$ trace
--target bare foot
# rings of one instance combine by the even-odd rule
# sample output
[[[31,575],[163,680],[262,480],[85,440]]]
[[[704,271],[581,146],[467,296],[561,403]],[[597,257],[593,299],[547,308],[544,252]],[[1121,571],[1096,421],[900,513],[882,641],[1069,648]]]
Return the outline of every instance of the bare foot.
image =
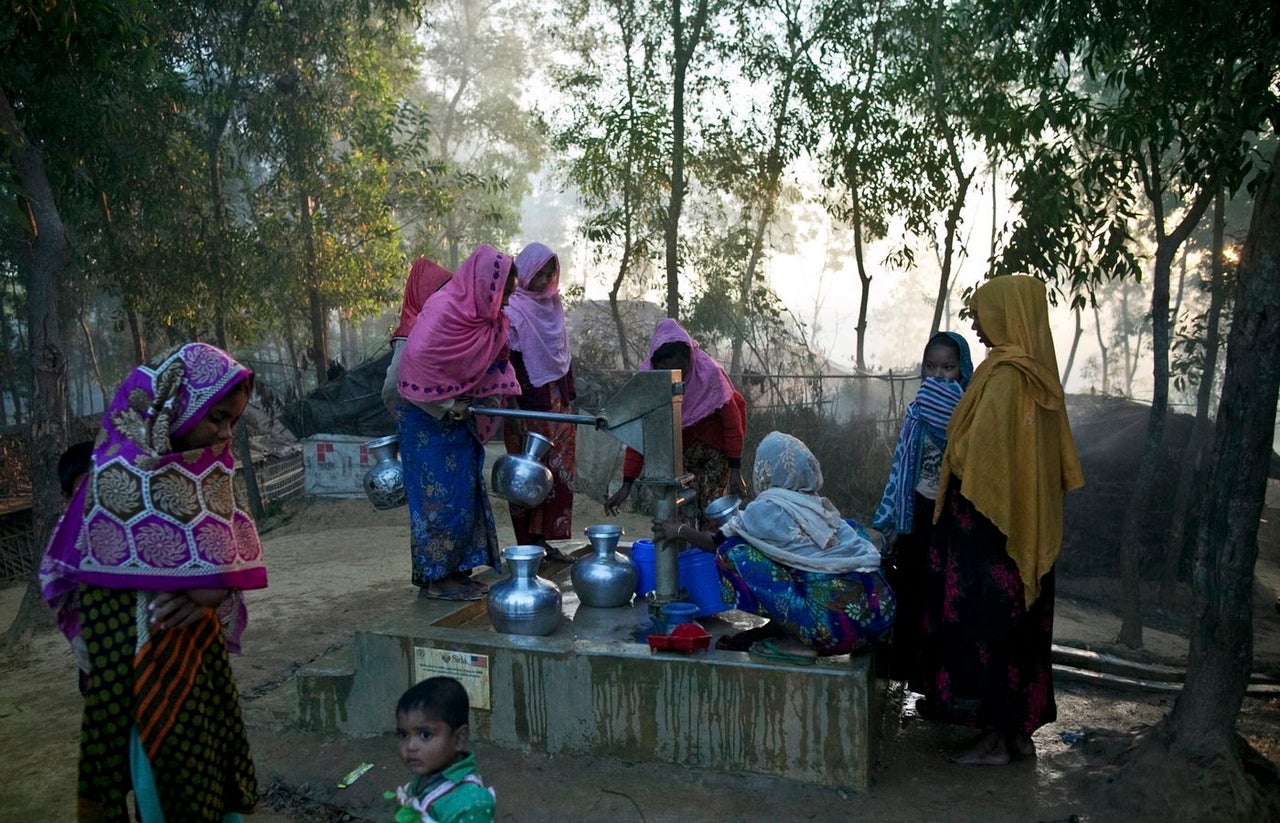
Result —
[[[1007,765],[1011,759],[1010,752],[1006,744],[1004,735],[995,731],[991,731],[984,734],[968,748],[952,758],[952,762],[961,765]]]
[[[1011,756],[1017,758],[1034,758],[1036,754],[1035,744],[1030,736],[1020,733],[1011,734],[1006,737],[1006,747]]]

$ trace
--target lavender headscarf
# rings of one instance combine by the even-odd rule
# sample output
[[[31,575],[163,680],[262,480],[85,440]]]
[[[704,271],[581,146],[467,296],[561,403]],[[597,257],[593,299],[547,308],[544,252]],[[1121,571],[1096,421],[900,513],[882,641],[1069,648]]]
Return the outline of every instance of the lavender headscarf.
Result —
[[[172,439],[186,434],[234,387],[253,378],[253,373],[216,347],[191,342],[134,369],[121,385],[105,413],[94,453],[91,477],[82,484],[52,536],[40,569],[42,595],[57,610],[61,629],[74,641],[80,626],[76,593],[80,585],[159,592],[199,588],[252,589],[266,587],[267,579],[257,528],[234,494],[234,457],[225,443],[188,452],[173,452]],[[234,649],[244,621],[239,619],[227,644]]]
[[[518,275],[518,287],[511,296],[505,310],[511,322],[509,333],[509,348],[521,353],[532,387],[540,387],[559,379],[569,372],[571,361],[563,305],[559,290],[560,268],[558,258],[548,246],[535,242],[526,246],[515,258]],[[542,292],[533,292],[527,289],[529,282],[549,261],[554,261],[555,267],[551,280]]]

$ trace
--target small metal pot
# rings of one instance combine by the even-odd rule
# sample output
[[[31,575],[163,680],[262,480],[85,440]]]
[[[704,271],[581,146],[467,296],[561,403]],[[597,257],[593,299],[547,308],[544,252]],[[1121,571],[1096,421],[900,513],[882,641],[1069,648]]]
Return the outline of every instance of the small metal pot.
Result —
[[[740,509],[741,499],[733,495],[726,495],[715,499],[704,508],[704,516],[711,527],[718,528],[728,521]]]
[[[502,455],[494,464],[491,475],[491,490],[495,496],[528,508],[537,508],[549,495],[553,487],[553,477],[550,469],[541,462],[553,445],[552,441],[541,435],[533,432],[525,432],[523,453]]]
[[[369,441],[364,445],[375,462],[363,476],[363,487],[372,505],[377,509],[384,510],[406,505],[407,499],[404,483],[402,466],[398,458],[398,438],[393,435]]]

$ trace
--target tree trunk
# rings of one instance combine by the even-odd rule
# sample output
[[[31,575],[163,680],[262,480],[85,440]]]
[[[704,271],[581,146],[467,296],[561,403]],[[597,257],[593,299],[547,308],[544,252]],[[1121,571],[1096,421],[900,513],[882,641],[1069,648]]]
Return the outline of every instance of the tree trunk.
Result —
[[[664,233],[666,285],[666,312],[669,317],[678,317],[679,303],[679,288],[678,233],[684,193],[684,89],[683,84],[687,63],[684,59],[683,36],[681,14],[681,0],[671,2],[674,45],[674,57],[672,111],[672,142],[668,206],[663,225]]]
[[[1108,350],[1105,344],[1101,324],[1100,314],[1095,300],[1093,303],[1093,310],[1100,354],[1102,394],[1110,394],[1110,390],[1108,376]]]
[[[1219,404],[1203,523],[1199,533],[1193,582],[1198,626],[1192,633],[1186,680],[1169,720],[1174,750],[1192,758],[1220,756],[1234,751],[1234,730],[1253,662],[1252,597],[1259,521],[1264,502],[1280,381],[1280,186],[1276,180],[1277,168],[1274,162],[1258,186],[1251,223],[1240,261],[1221,400]]]
[[[246,494],[250,511],[255,521],[260,522],[265,515],[265,508],[260,489],[256,476],[256,467],[253,462],[247,425],[243,419],[233,430],[233,450],[245,483]]]
[[[243,418],[233,429],[232,449],[245,485],[249,509],[254,519],[260,521],[265,514],[265,510],[256,477],[256,469],[252,460],[247,424]],[[230,352],[229,342],[225,333],[225,324],[219,323],[217,327],[217,344],[224,352]]]
[[[630,372],[633,368],[627,337],[626,328],[618,303],[618,296],[628,268],[631,251],[631,245],[629,239],[624,245],[622,258],[620,262],[618,271],[609,293],[609,301],[610,309],[615,325],[619,349],[622,359],[623,369]]]
[[[1128,292],[1128,283],[1121,283],[1121,310],[1123,321],[1121,331],[1122,374],[1124,379],[1124,396],[1133,398],[1132,381],[1138,357],[1135,355],[1131,357],[1130,333],[1129,327],[1130,319]],[[1140,355],[1140,345],[1137,348]]]
[[[312,230],[312,199],[307,193],[301,192],[299,198],[304,250],[304,277],[308,287],[312,348],[318,388],[326,384],[329,359],[327,339],[327,319],[319,282]]]
[[[76,319],[82,333],[86,348],[86,352],[96,384],[105,400],[109,395],[109,389],[104,379],[94,344],[93,335],[87,320],[87,309],[83,306],[78,306],[76,312]]]
[[[1199,487],[1200,468],[1208,462],[1212,422],[1208,413],[1215,377],[1220,339],[1220,318],[1226,290],[1224,279],[1225,203],[1224,192],[1218,191],[1215,200],[1210,281],[1210,302],[1207,312],[1202,371],[1197,389],[1196,417],[1181,464],[1165,550],[1165,560],[1159,595],[1159,603],[1166,608],[1174,606],[1178,574],[1186,540],[1184,527],[1191,512],[1192,490]]]
[[[851,191],[854,240],[853,246],[855,261],[861,288],[858,318],[855,328],[856,338],[856,369],[861,374],[865,374],[866,367],[865,358],[865,339],[867,327],[867,318],[869,307],[869,295],[872,278],[867,272],[865,261],[863,222],[860,193],[853,187]],[[865,397],[865,380],[859,380],[859,385],[864,388],[859,394]],[[859,413],[865,413],[865,403],[859,407]]]
[[[7,354],[13,364],[9,384],[12,400],[12,423],[19,425],[23,423],[25,418],[22,392],[20,386],[22,381],[18,379],[16,360],[12,353],[14,349],[23,348],[29,349],[29,339],[24,338],[21,323],[17,328],[12,330],[12,337],[9,336],[10,331],[6,325],[6,335],[5,346]],[[15,308],[18,306],[16,278],[10,278],[10,295],[11,303]]]
[[[285,338],[291,366],[290,374],[293,378],[293,388],[296,399],[301,399],[305,393],[302,376],[304,371],[299,355],[293,324],[289,324],[286,329]]]
[[[738,315],[734,327],[730,367],[730,377],[742,386],[742,356],[744,324],[748,316],[749,302],[754,283],[755,274],[762,256],[763,235],[773,217],[776,200],[778,175],[773,173],[774,164],[778,161],[779,150],[776,141],[770,152],[769,167],[764,196],[765,202],[761,204],[760,213],[752,234],[752,243],[747,264],[743,273],[738,296]],[[775,140],[780,139],[781,135],[775,134]]]
[[[941,25],[944,12],[942,2],[932,7],[933,15],[930,46],[930,59],[934,114],[940,134],[945,143],[950,171],[957,185],[955,198],[948,209],[945,221],[945,233],[940,266],[939,288],[929,338],[940,332],[942,315],[951,289],[951,279],[958,233],[969,188],[974,175],[973,171],[965,172],[963,154],[958,144],[956,131],[950,121],[941,82],[948,71],[941,57]]]
[[[124,308],[129,328],[133,351],[133,356],[135,365],[145,362],[146,358],[146,348],[142,333],[140,320],[137,312],[130,301],[126,300]]]
[[[797,41],[798,28],[789,26],[787,61],[780,88],[774,95],[775,106],[772,112],[773,126],[771,142],[765,165],[765,172],[757,221],[752,234],[752,245],[740,288],[738,316],[734,328],[730,375],[742,387],[742,355],[744,323],[749,315],[750,296],[754,286],[755,277],[763,255],[763,236],[775,217],[781,177],[785,165],[782,155],[787,135],[786,126],[790,119],[790,99],[801,57],[810,45],[808,40]],[[860,333],[858,343],[859,367],[862,368],[862,337]],[[862,300],[866,302],[866,283]]]
[[[697,0],[694,13],[687,21],[681,18],[681,0],[672,0],[671,20],[673,40],[673,87],[671,120],[672,130],[672,145],[670,175],[670,192],[664,224],[667,312],[669,317],[678,317],[679,303],[679,227],[685,193],[685,110],[684,106],[685,86],[688,69],[700,41],[707,14],[707,0]]]
[[[1082,335],[1082,312],[1080,307],[1077,306],[1072,308],[1075,321],[1075,329],[1066,365],[1061,376],[1061,384],[1065,387],[1072,371],[1080,339]]]
[[[1154,486],[1163,440],[1168,400],[1168,316],[1171,251],[1166,243],[1161,243],[1157,249],[1153,275],[1152,316],[1154,369],[1153,396],[1140,464],[1122,526],[1120,555],[1121,591],[1121,625],[1116,642],[1132,648],[1142,648],[1141,564],[1143,527]]]
[[[14,400],[15,408],[18,399],[17,382],[14,360],[11,347],[12,338],[6,303],[6,296],[0,290],[0,426],[7,426],[9,421],[4,396],[6,390]]]
[[[66,359],[61,347],[58,308],[58,286],[71,250],[52,192],[39,149],[30,143],[17,121],[5,92],[0,88],[0,133],[11,148],[10,159],[28,222],[26,243],[28,332],[32,379],[30,395],[29,472],[32,481],[34,546],[42,552],[63,508],[56,462],[67,443],[67,404]],[[15,617],[4,636],[4,646],[15,642],[33,626],[51,619],[40,598],[35,558],[31,558],[32,570],[24,596]]]
[[[941,326],[942,315],[951,287],[951,278],[956,238],[967,195],[967,190],[972,179],[972,174],[967,175],[957,172],[958,189],[955,200],[949,208],[945,223],[945,234],[938,293],[935,303],[935,310],[929,336],[937,334]]]
[[[1141,583],[1142,531],[1159,467],[1168,407],[1170,328],[1170,284],[1173,259],[1204,213],[1217,186],[1201,188],[1172,232],[1165,231],[1163,201],[1164,191],[1160,176],[1160,157],[1152,152],[1146,183],[1147,194],[1152,206],[1157,238],[1152,278],[1151,318],[1153,341],[1153,394],[1143,454],[1122,528],[1120,563],[1122,582],[1121,625],[1117,642],[1132,648],[1142,648]]]

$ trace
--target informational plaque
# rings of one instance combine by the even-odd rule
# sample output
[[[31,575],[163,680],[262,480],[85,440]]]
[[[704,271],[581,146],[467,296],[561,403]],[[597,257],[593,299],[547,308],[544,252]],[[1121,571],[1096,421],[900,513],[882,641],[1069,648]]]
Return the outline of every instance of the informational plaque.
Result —
[[[471,708],[489,710],[491,706],[490,701],[489,656],[467,652],[428,647],[414,647],[414,683],[435,676],[447,676],[458,680],[466,690]]]

